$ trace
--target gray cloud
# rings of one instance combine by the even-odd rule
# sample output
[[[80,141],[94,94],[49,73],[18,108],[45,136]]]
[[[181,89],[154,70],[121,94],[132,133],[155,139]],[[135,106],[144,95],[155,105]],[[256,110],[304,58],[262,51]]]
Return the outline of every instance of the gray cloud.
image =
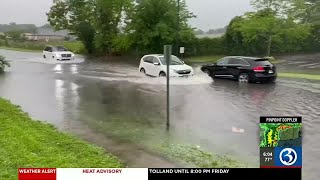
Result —
[[[190,21],[193,26],[206,30],[210,28],[217,28],[224,27],[235,16],[240,15],[247,11],[252,10],[250,4],[250,0],[187,0],[188,5],[190,10],[196,14],[197,18]],[[0,0],[1,5],[0,8],[0,24],[6,24],[10,22],[34,24],[38,25],[42,25],[48,22],[45,14],[49,9],[52,4],[53,0]]]
[[[26,24],[31,24],[42,25],[46,23],[47,21],[45,13],[48,12],[50,7],[52,4],[53,0],[0,0],[0,23],[2,24],[6,24],[10,22],[15,22],[21,24],[25,23]]]
[[[186,0],[188,4],[190,10],[196,14],[198,18],[190,20],[190,23],[194,26],[204,30],[219,28],[226,26],[230,21],[234,17],[242,14],[248,11],[252,11],[252,7],[250,5],[250,0]]]

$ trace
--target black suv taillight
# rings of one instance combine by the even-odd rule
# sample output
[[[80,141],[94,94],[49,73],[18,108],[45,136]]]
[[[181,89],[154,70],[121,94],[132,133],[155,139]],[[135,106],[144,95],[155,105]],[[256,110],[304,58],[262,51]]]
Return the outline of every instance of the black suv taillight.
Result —
[[[256,66],[258,67],[254,67],[253,70],[255,72],[265,72],[265,70],[263,66]]]

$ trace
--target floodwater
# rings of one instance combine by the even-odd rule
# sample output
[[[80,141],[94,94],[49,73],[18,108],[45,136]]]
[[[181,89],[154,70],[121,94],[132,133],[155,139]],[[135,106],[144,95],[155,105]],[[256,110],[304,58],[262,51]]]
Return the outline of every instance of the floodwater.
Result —
[[[137,72],[137,60],[130,63],[112,61],[108,63],[102,63],[98,61],[84,61],[83,57],[78,57],[78,61],[73,63],[67,62],[58,63],[52,62],[45,62],[38,53],[26,53],[0,50],[0,54],[6,56],[8,60],[12,61],[12,65],[5,74],[0,76],[0,96],[4,97],[19,105],[35,119],[42,120],[53,124],[63,131],[70,132],[86,140],[103,147],[123,159],[129,167],[178,167],[183,165],[169,160],[154,152],[149,147],[163,143],[168,135],[173,143],[189,144],[201,147],[204,151],[228,155],[255,167],[259,167],[259,116],[302,116],[304,129],[303,140],[303,149],[304,175],[305,179],[316,179],[320,174],[317,170],[318,160],[320,156],[319,130],[320,124],[318,120],[320,116],[320,81],[312,81],[289,79],[279,79],[276,84],[240,84],[236,82],[227,80],[213,80],[200,72],[199,65],[195,65],[196,73],[195,77],[184,79],[171,79],[170,84],[170,132],[166,131],[166,79],[146,77]],[[278,65],[280,71],[291,69],[289,63],[296,63],[302,59],[289,57]],[[243,133],[232,133],[232,127],[243,129]],[[308,58],[304,62],[317,66],[312,58]],[[300,72],[309,71],[306,66],[298,67]],[[311,68],[313,72],[319,72],[320,68]]]

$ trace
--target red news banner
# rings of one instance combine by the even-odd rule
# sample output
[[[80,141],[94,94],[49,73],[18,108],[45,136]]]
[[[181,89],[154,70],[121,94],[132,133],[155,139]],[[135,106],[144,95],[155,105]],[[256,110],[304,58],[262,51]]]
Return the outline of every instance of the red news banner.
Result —
[[[56,180],[56,168],[19,168],[18,173],[18,179],[21,180]]]
[[[72,179],[81,180],[88,180],[86,179],[95,180],[103,180],[107,179],[114,180],[137,179],[142,180],[148,180],[148,168],[135,168],[125,169],[117,168],[119,169],[113,168],[20,168],[18,171],[18,180],[68,180]]]

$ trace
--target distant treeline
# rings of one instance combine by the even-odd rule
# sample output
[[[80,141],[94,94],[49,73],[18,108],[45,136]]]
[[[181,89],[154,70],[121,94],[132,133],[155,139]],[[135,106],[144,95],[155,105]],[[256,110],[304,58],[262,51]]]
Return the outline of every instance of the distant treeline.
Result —
[[[185,56],[220,55],[254,55],[269,56],[273,54],[288,53],[313,52],[318,52],[320,48],[320,1],[308,0],[293,0],[289,1],[277,0],[251,0],[251,4],[255,7],[256,12],[248,12],[231,20],[227,27],[210,31],[206,33],[213,34],[221,33],[225,35],[218,38],[197,38],[196,34],[202,33],[191,27],[188,23],[190,19],[196,17],[193,13],[188,10],[185,0],[180,0],[179,7],[176,0],[145,0],[141,1],[129,0],[94,0],[90,1],[76,0],[70,1],[56,1],[47,15],[50,25],[57,30],[68,30],[79,38],[82,42],[88,53],[101,54],[114,54],[118,55],[159,53],[163,53],[163,46],[167,44],[172,44],[174,54],[179,54],[179,46],[185,46]],[[14,24],[0,26],[0,28],[12,28],[13,26],[16,30],[18,25]],[[31,31],[36,26],[23,26]]]
[[[37,28],[36,25],[32,24],[21,24],[12,23],[8,24],[0,24],[0,32],[6,33],[4,32],[10,32],[17,31],[27,33],[32,33],[36,32]]]
[[[256,12],[248,12],[241,16],[234,18],[226,28],[212,30],[208,33],[213,33],[224,32],[224,36],[217,38],[207,38],[197,39],[195,30],[188,23],[190,18],[195,18],[194,14],[188,10],[185,0],[180,0],[179,7],[176,0],[145,0],[141,1],[129,0],[95,0],[91,1],[75,0],[70,1],[56,1],[47,15],[51,26],[58,30],[63,29],[67,29],[75,34],[84,44],[89,53],[104,54],[108,53],[119,54],[130,54],[163,53],[163,45],[170,44],[174,45],[173,53],[178,54],[180,45],[186,48],[186,56],[195,56],[221,54],[240,55],[258,55],[269,56],[276,53],[293,53],[315,51],[319,51],[320,45],[320,35],[318,22],[320,14],[320,2],[312,0],[293,0],[289,1],[277,0],[251,0],[251,4],[255,7]],[[73,13],[73,17],[68,15]]]
[[[211,29],[207,30],[209,31],[204,31],[200,29],[196,29],[195,32],[196,35],[211,34],[224,34],[226,32],[227,28],[227,26],[223,28]]]

